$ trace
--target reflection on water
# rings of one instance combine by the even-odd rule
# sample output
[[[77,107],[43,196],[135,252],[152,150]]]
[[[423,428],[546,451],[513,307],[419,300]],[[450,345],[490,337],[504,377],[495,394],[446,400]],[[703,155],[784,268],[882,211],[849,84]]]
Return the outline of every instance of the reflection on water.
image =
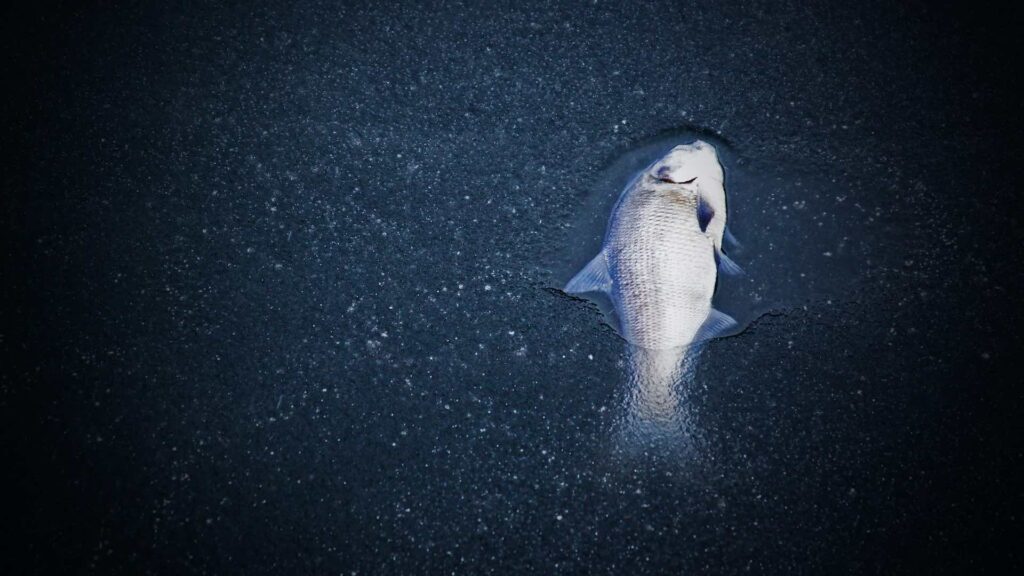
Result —
[[[700,457],[700,434],[695,422],[688,398],[696,385],[697,365],[702,345],[663,350],[654,350],[631,346],[627,347],[629,377],[626,390],[625,409],[619,421],[616,432],[619,448],[628,453],[644,452],[649,449],[660,453],[669,452],[689,460]]]

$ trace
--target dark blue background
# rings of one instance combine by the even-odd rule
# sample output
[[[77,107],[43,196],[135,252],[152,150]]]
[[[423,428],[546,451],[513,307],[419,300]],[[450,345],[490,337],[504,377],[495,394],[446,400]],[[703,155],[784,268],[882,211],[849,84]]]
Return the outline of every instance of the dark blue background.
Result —
[[[1020,225],[1020,14],[883,2],[807,6],[803,3],[598,3],[326,3],[47,6],[11,11],[4,16],[2,347],[0,414],[5,508],[0,567],[4,573],[737,573],[980,573],[1022,564],[1014,532],[1021,530]],[[573,239],[571,223],[602,171],[638,144],[665,132],[697,126],[731,143],[736,157],[789,176],[774,208],[741,216],[744,227],[810,254],[831,250],[844,238],[856,248],[856,274],[820,297],[764,317],[743,334],[711,344],[688,402],[704,441],[699,457],[681,463],[656,448],[623,455],[609,438],[626,392],[623,346],[591,306],[558,293],[551,260]]]

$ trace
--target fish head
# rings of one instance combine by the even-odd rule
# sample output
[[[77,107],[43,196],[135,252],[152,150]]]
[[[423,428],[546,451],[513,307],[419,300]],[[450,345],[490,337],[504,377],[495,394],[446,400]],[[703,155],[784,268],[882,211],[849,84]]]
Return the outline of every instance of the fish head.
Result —
[[[720,185],[723,181],[723,171],[714,147],[704,141],[698,140],[688,144],[676,146],[663,157],[652,165],[648,172],[649,177],[656,182],[677,185],[697,185],[713,183]]]

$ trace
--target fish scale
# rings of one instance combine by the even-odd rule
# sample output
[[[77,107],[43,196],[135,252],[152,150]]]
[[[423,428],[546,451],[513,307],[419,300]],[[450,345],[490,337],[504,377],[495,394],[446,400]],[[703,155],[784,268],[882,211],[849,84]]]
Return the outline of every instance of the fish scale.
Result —
[[[710,312],[717,274],[712,241],[700,228],[697,219],[697,196],[678,187],[659,186],[634,190],[616,208],[606,240],[609,272],[613,279],[611,295],[619,315],[621,332],[626,339],[638,346],[654,349],[663,349],[683,346],[693,341]]]

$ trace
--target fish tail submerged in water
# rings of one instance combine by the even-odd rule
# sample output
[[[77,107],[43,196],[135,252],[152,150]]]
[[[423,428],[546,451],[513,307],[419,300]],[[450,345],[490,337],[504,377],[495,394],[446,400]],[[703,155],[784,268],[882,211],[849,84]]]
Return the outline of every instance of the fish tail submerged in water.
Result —
[[[624,448],[631,450],[657,445],[662,452],[667,446],[690,453],[699,446],[701,435],[694,421],[692,408],[687,399],[696,382],[695,377],[700,346],[662,350],[654,350],[630,346],[628,350],[629,368],[630,373],[624,413],[617,426],[619,439]]]
[[[629,411],[642,421],[667,423],[672,421],[678,412],[680,390],[677,385],[693,375],[696,365],[696,355],[688,354],[689,348],[679,348],[664,350],[653,350],[636,347],[628,349],[631,389],[631,401],[635,408]]]

